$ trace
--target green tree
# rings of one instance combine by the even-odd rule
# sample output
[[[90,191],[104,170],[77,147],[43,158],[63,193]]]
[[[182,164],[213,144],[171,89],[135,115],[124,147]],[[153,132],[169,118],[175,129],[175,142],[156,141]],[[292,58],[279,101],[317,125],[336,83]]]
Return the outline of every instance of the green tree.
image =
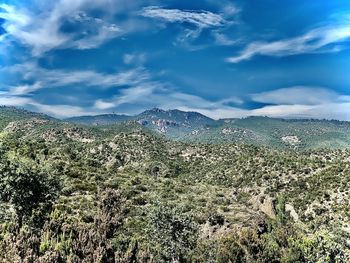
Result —
[[[41,217],[46,213],[50,211],[53,202],[57,195],[59,186],[58,181],[44,174],[39,173],[22,164],[6,161],[0,164],[0,199],[1,201],[10,203],[14,208],[18,221],[19,228],[22,226],[23,220],[27,220],[33,215],[33,211],[37,208],[36,215]],[[42,221],[42,218],[34,218],[36,222]]]
[[[162,205],[157,205],[151,213],[150,218],[151,230],[150,237],[158,248],[158,253],[163,261],[168,262],[183,262],[186,257],[195,246],[197,242],[198,234],[198,228],[196,224],[192,219],[192,217],[183,213],[181,209]]]

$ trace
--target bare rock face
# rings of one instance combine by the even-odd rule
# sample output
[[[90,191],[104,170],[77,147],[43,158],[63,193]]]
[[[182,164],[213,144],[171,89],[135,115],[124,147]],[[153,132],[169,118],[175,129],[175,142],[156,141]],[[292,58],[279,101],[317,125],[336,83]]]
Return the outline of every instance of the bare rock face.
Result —
[[[263,195],[259,195],[254,197],[250,200],[251,205],[252,203],[253,208],[262,212],[267,216],[270,218],[275,219],[276,217],[276,213],[274,205],[274,199],[270,197]]]
[[[77,141],[85,143],[90,143],[94,141],[94,137],[86,132],[82,129],[77,127],[68,127],[70,128],[65,128],[61,130],[53,128],[49,130],[42,134],[42,138],[46,140],[47,141],[53,142],[58,141],[62,138],[67,138],[74,141]]]
[[[294,221],[297,222],[299,221],[299,217],[294,208],[291,204],[286,204],[285,207],[286,212],[289,212],[289,214]]]
[[[294,135],[291,136],[285,136],[280,139],[283,141],[283,142],[292,146],[295,146],[301,143],[301,140],[299,139],[300,138]]]
[[[259,209],[269,217],[274,219],[276,216],[276,214],[274,204],[274,200],[272,198],[268,197],[267,198],[265,197],[263,202],[260,205]]]

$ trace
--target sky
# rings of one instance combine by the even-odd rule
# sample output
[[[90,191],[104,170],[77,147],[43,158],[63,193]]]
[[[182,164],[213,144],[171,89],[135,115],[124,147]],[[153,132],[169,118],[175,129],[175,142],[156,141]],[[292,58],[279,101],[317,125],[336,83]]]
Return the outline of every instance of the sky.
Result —
[[[92,115],[108,113],[135,114],[154,107],[199,112],[213,118],[238,118],[250,116],[263,116],[289,118],[309,118],[350,120],[350,0],[295,0],[291,1],[269,0],[193,0],[189,1],[167,0],[0,0],[0,105],[14,106],[44,113],[60,118],[83,115]]]

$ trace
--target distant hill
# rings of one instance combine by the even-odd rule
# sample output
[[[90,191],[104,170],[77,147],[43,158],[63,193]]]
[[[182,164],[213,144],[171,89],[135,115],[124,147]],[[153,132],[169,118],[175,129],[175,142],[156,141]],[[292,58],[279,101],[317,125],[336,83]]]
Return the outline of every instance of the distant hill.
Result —
[[[239,119],[227,119],[215,120],[196,112],[188,112],[177,110],[165,110],[154,108],[133,116],[111,114],[105,115],[87,116],[71,118],[66,120],[73,123],[89,125],[109,125],[129,121],[133,121],[143,126],[159,133],[171,139],[188,142],[207,143],[229,143],[233,142],[266,146],[285,149],[305,149],[328,148],[346,148],[350,147],[350,122],[331,120],[294,119],[294,120],[263,117],[251,117]]]
[[[127,115],[109,114],[105,114],[101,115],[91,116],[86,116],[72,117],[64,120],[66,121],[79,124],[90,125],[108,125],[118,123],[129,120],[133,117]]]
[[[300,149],[331,148],[348,148],[350,145],[350,122],[323,120],[295,120],[279,119],[264,117],[250,117],[241,119],[230,119],[222,120],[222,125],[203,130],[195,136],[187,136],[185,140],[192,141],[217,143],[234,142],[250,143],[278,148]]]

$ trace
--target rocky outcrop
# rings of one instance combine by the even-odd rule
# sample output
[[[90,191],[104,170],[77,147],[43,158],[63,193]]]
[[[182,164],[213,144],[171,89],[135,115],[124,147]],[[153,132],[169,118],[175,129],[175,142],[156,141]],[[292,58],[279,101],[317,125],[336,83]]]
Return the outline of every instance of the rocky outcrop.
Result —
[[[291,204],[286,204],[285,206],[285,210],[288,214],[288,211],[290,216],[295,222],[297,222],[299,221],[299,217],[294,208]]]
[[[26,131],[31,130],[36,128],[37,126],[46,124],[49,122],[48,120],[35,118],[32,118],[28,120],[14,121],[9,123],[4,129],[5,132],[9,132]]]
[[[250,203],[253,207],[253,209],[258,210],[262,212],[267,216],[270,218],[275,219],[276,217],[276,213],[274,204],[275,200],[272,198],[268,196],[263,195],[259,195],[254,197],[250,200]]]

